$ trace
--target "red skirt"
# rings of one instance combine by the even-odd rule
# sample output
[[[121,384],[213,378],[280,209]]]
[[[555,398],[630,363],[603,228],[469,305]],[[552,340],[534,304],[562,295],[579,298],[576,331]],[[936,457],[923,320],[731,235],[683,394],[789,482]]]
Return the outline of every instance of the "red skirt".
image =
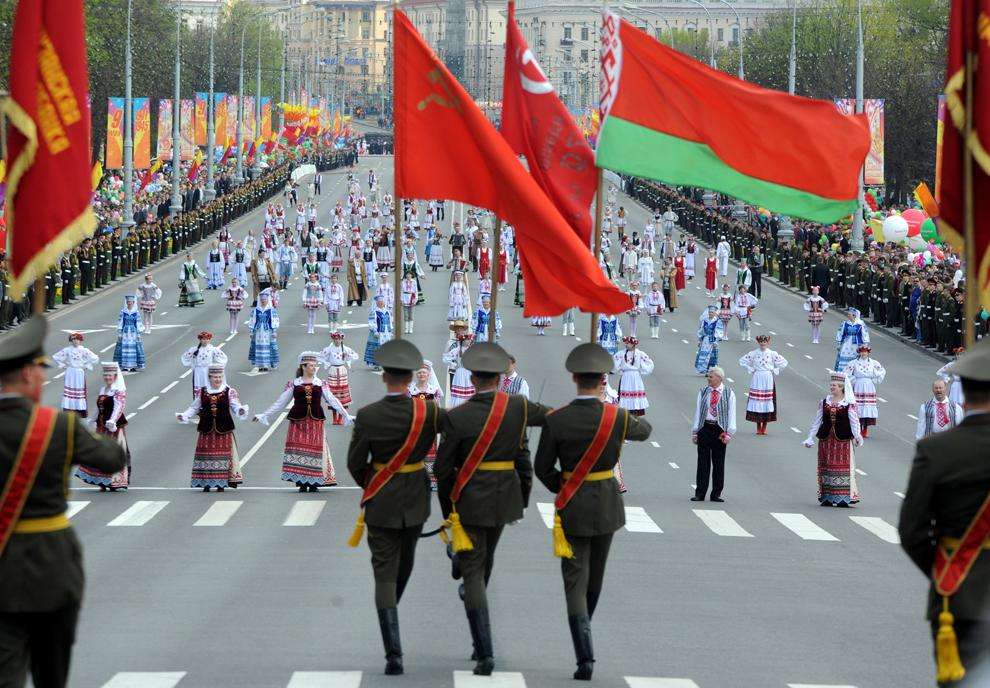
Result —
[[[352,402],[352,398],[349,383],[349,376],[346,366],[330,366],[325,381],[329,390],[340,402],[347,409]],[[343,417],[335,411],[333,411],[333,425],[343,425]]]
[[[233,433],[218,433],[214,431],[199,434],[194,454],[191,478],[191,487],[222,487],[243,483],[243,478],[237,466],[234,456],[234,438]]]
[[[285,443],[281,479],[301,485],[336,485],[335,475],[332,462],[325,444],[324,431],[324,421],[311,418],[290,421]]]

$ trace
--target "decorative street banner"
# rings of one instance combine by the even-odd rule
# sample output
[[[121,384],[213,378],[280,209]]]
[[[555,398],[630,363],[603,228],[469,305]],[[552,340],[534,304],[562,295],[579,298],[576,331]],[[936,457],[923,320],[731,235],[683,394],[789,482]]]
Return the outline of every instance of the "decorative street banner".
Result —
[[[119,169],[123,167],[124,112],[125,98],[108,98],[105,164],[105,169]]]
[[[227,111],[227,145],[236,145],[236,138],[237,122],[239,114],[238,109],[238,96],[234,95],[226,95]]]
[[[935,189],[934,191],[936,203],[940,200],[941,190],[941,175],[943,144],[946,114],[946,98],[944,94],[939,94],[937,98],[936,151],[935,180]]]
[[[132,98],[133,138],[133,169],[146,169],[151,167],[151,135],[150,98]]]
[[[181,99],[181,106],[180,135],[180,160],[192,160],[196,149],[195,138],[195,101],[192,99]]]
[[[195,144],[198,146],[207,146],[207,132],[208,120],[207,103],[209,94],[206,92],[195,92]]]
[[[158,100],[157,141],[156,146],[157,158],[161,160],[172,160],[172,101],[168,99]]]
[[[253,141],[255,137],[256,114],[255,107],[255,96],[244,96],[243,111],[242,137],[244,141]]]
[[[884,157],[885,111],[883,99],[864,99],[864,113],[867,117],[870,125],[871,143],[870,149],[864,164],[864,186],[884,186]],[[836,104],[840,112],[849,115],[855,113],[855,99],[836,99]]]
[[[229,143],[227,139],[228,121],[229,116],[227,102],[225,93],[218,93],[214,92],[214,127],[215,147],[225,148]]]
[[[261,101],[261,129],[260,136],[266,141],[270,140],[273,134],[272,115],[272,99],[268,96],[262,96]]]

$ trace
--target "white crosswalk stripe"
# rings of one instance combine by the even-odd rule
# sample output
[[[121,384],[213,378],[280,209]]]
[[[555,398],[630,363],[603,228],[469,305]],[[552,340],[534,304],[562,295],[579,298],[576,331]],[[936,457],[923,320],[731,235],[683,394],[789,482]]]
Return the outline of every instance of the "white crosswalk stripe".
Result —
[[[284,526],[297,526],[301,527],[314,526],[325,506],[325,502],[313,500],[298,500],[292,507],[288,515],[283,523]]]
[[[122,672],[114,675],[102,688],[173,688],[185,677],[185,672]]]
[[[625,507],[626,524],[625,529],[631,532],[654,533],[661,533],[663,532],[657,524],[646,512],[642,507]]]
[[[476,676],[471,672],[465,671],[455,671],[453,674],[454,688],[526,688],[526,683],[522,673],[516,672],[493,672],[490,677]]]
[[[682,678],[641,677],[640,677],[623,677],[630,688],[700,688],[697,683],[690,679]]]
[[[537,502],[538,510],[547,528],[552,528],[555,510],[552,503]]]
[[[723,510],[693,509],[695,514],[711,531],[720,536],[735,537],[753,537],[753,535],[747,531],[736,521]]]
[[[242,506],[243,502],[236,500],[226,500],[214,502],[198,520],[192,525],[197,526],[224,526],[237,511]]]
[[[803,539],[807,540],[828,541],[839,541],[836,537],[816,524],[803,514],[793,513],[771,513],[771,515],[783,525]]]
[[[90,501],[67,501],[67,507],[66,516],[71,519],[83,509],[91,503]]]
[[[298,671],[293,673],[291,678],[286,688],[359,688],[361,683],[362,671]]]
[[[170,502],[166,501],[151,501],[139,500],[107,524],[109,526],[143,526],[158,514]]]
[[[852,521],[875,535],[885,541],[894,544],[900,544],[898,531],[895,527],[881,518],[876,517],[849,516]]]

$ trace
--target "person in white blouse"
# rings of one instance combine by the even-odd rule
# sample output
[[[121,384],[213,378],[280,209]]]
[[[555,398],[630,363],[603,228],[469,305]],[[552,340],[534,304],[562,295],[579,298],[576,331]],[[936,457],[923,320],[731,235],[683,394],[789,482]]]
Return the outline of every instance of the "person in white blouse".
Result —
[[[751,378],[746,411],[746,420],[757,424],[757,435],[766,435],[768,423],[777,421],[777,396],[774,379],[788,364],[787,359],[769,347],[771,339],[769,335],[757,335],[758,348],[746,354],[739,359],[739,365],[751,373]]]
[[[86,375],[86,370],[93,370],[94,365],[99,362],[99,357],[83,345],[84,337],[81,333],[74,332],[69,335],[69,346],[65,347],[51,356],[60,369],[65,369],[64,386],[61,406],[62,410],[74,412],[86,419],[88,411]]]
[[[851,379],[863,438],[868,438],[869,426],[877,424],[878,419],[877,386],[883,382],[886,372],[884,367],[877,361],[870,356],[871,348],[869,344],[863,344],[857,349],[858,357],[846,364],[844,370]]]
[[[729,260],[729,257],[731,253],[731,247],[723,234],[716,246],[716,255],[718,270],[718,274],[721,276],[727,276]]]
[[[692,442],[697,445],[697,462],[695,495],[691,497],[691,501],[704,501],[709,487],[709,478],[711,478],[710,500],[714,502],[724,502],[721,496],[724,486],[724,467],[727,446],[736,432],[736,399],[733,391],[724,385],[725,373],[721,367],[713,366],[706,371],[708,384],[699,391],[694,413],[692,428]]]
[[[625,336],[622,341],[626,346],[624,351],[618,352],[613,355],[614,369],[620,376],[618,384],[618,405],[628,410],[633,415],[642,417],[649,406],[643,376],[652,373],[654,368],[654,362],[646,353],[638,349],[638,339],[633,336]]]
[[[181,357],[182,366],[192,368],[192,392],[194,398],[198,397],[200,392],[208,383],[208,370],[211,365],[226,365],[228,359],[226,354],[220,349],[212,345],[213,334],[207,331],[203,331],[198,334],[198,345],[186,350]]]
[[[948,398],[948,387],[945,381],[940,378],[934,381],[932,385],[933,397],[919,406],[916,434],[916,440],[944,431],[956,426],[963,418],[963,410],[961,406]]]
[[[863,442],[855,397],[848,374],[829,370],[829,395],[818,403],[816,414],[804,443],[804,447],[813,447],[817,437],[818,442],[817,479],[818,483],[817,498],[821,506],[827,507],[834,506],[847,508],[859,502],[860,498],[857,485],[853,445],[862,446]]]

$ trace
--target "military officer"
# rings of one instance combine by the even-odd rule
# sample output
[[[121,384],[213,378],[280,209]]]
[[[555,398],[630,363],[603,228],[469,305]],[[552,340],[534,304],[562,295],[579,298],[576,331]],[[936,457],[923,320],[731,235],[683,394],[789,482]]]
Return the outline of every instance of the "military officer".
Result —
[[[382,379],[386,388],[386,397],[360,409],[357,414],[348,451],[348,470],[358,485],[364,488],[361,503],[363,510],[350,544],[355,547],[359,543],[361,526],[366,524],[375,582],[375,600],[386,657],[385,675],[403,674],[402,652],[397,607],[412,571],[416,545],[430,512],[431,487],[423,462],[439,431],[440,411],[433,400],[413,399],[406,393],[414,372],[423,366],[423,358],[418,349],[408,340],[393,340],[381,346],[374,355],[383,369]]]
[[[5,339],[0,358],[0,480],[4,486],[0,492],[0,686],[24,686],[29,667],[35,688],[59,688],[67,685],[72,645],[83,589],[81,547],[66,516],[69,464],[79,464],[109,473],[120,470],[125,464],[124,452],[117,443],[96,437],[78,421],[78,416],[39,405],[47,361],[40,348],[48,329],[45,317],[36,314]]]
[[[932,579],[927,606],[927,614],[936,643],[937,677],[939,685],[982,686],[990,674],[990,557],[990,461],[986,461],[990,453],[990,340],[983,340],[955,361],[953,372],[960,377],[964,394],[964,418],[956,427],[919,440],[900,514],[899,531],[902,547],[925,576]],[[953,630],[959,655],[953,654]]]
[[[472,345],[463,355],[462,365],[469,370],[476,392],[469,400],[447,413],[442,424],[442,437],[434,467],[438,485],[438,496],[444,516],[451,524],[452,543],[464,581],[464,604],[475,649],[475,675],[491,675],[494,665],[492,641],[486,593],[486,586],[492,570],[496,547],[505,525],[522,518],[532,486],[532,468],[525,429],[532,426],[542,426],[549,408],[519,395],[510,395],[498,390],[501,375],[509,370],[510,358],[503,348],[493,342]]]
[[[577,661],[574,679],[591,680],[594,658],[590,623],[601,592],[604,572],[613,533],[625,525],[624,505],[614,473],[625,440],[644,441],[650,436],[651,426],[646,420],[614,405],[604,405],[601,400],[606,374],[611,372],[614,364],[611,356],[598,344],[586,343],[574,348],[564,364],[577,387],[577,396],[571,403],[552,412],[547,417],[535,458],[535,472],[540,481],[557,496],[554,529],[555,553],[560,556],[569,624]]]

